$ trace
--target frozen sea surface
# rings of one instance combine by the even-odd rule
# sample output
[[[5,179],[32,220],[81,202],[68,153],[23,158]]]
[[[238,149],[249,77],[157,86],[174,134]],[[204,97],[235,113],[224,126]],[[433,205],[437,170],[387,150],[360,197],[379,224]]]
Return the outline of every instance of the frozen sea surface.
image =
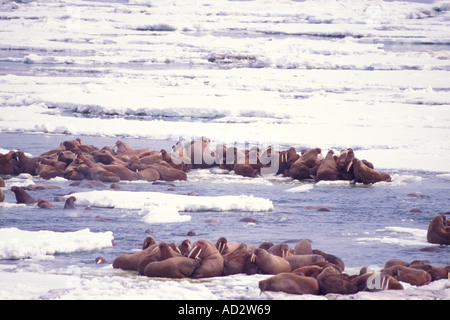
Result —
[[[367,159],[394,177],[392,182],[365,186],[342,183],[314,183],[269,176],[252,179],[206,170],[191,171],[186,182],[155,184],[141,182],[123,183],[124,189],[112,197],[109,190],[98,191],[74,190],[65,179],[46,181],[30,177],[6,177],[7,187],[40,183],[55,184],[62,188],[40,191],[40,196],[50,199],[75,191],[86,199],[76,212],[68,213],[58,208],[48,213],[31,206],[17,205],[9,192],[0,207],[0,298],[7,299],[310,299],[323,297],[260,294],[257,283],[266,276],[236,276],[194,281],[173,281],[150,279],[111,268],[111,262],[118,254],[135,251],[149,230],[160,241],[183,241],[190,230],[213,241],[224,235],[231,240],[252,243],[285,241],[292,245],[302,238],[311,239],[314,247],[341,257],[351,273],[366,265],[382,266],[390,258],[430,260],[433,265],[450,265],[450,250],[426,243],[427,223],[438,213],[449,212],[450,168],[450,4],[446,1],[224,1],[86,1],[68,0],[46,1],[0,1],[0,149],[20,149],[36,156],[75,136],[98,147],[111,146],[120,138],[134,147],[170,148],[175,142],[207,135],[214,144],[273,145],[281,149],[293,146],[299,151],[304,148],[340,149],[352,147],[358,157]],[[450,299],[449,282],[444,280],[422,287],[407,287],[401,292],[361,293],[354,296],[328,296],[332,299]],[[310,206],[329,206],[330,212],[311,211]],[[110,264],[95,265],[94,258],[103,256]],[[187,194],[194,191],[201,203],[193,203]],[[258,220],[253,224],[240,221],[244,216]],[[147,195],[153,191],[157,200],[150,203]],[[121,201],[121,195],[130,198],[133,202]],[[92,210],[83,210],[88,202]]]

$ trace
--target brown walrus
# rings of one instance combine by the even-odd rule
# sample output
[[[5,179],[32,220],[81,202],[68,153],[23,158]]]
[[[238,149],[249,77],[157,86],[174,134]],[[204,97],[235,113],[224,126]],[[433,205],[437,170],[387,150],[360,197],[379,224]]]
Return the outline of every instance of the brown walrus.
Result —
[[[389,174],[383,172],[379,172],[371,168],[364,163],[365,162],[356,158],[353,162],[353,170],[355,182],[360,183],[367,184],[371,184],[384,181],[386,182],[390,182],[391,178]]]
[[[68,197],[65,201],[64,207],[62,208],[67,209],[75,209],[75,205],[74,203],[76,200],[77,199],[73,196],[69,196],[71,197]]]
[[[249,248],[246,244],[242,243],[235,250],[227,254],[223,255],[224,260],[224,264],[223,275],[225,276],[235,274],[244,273],[248,275],[255,274],[257,273],[257,266],[250,261],[253,253],[253,249]]]
[[[113,183],[116,182],[120,182],[120,179],[118,175],[107,170],[100,166],[100,164],[96,164],[91,168],[89,168],[87,178],[93,180],[99,180],[103,182],[109,182]]]
[[[3,190],[0,189],[0,202],[3,202],[5,198],[5,194],[4,194]]]
[[[160,250],[159,252],[158,242],[154,241],[155,242],[147,247],[147,248],[134,253],[128,254],[127,253],[119,255],[113,262],[113,268],[125,270],[132,270],[137,271],[140,262],[144,259],[151,255],[157,255],[157,259],[156,257],[155,260],[159,259]]]
[[[430,243],[442,245],[450,245],[450,227],[447,223],[446,217],[442,213],[433,218],[428,227],[427,234],[427,241]]]
[[[25,204],[30,203],[35,203],[38,201],[34,198],[21,187],[13,186],[12,188],[11,186],[11,191],[14,192],[16,199],[17,203],[21,203]]]
[[[0,188],[3,187],[5,187],[5,182],[3,178],[1,176],[0,179]]]
[[[313,251],[311,245],[311,241],[306,239],[303,239],[298,242],[294,248],[293,253],[295,255],[313,254]]]
[[[423,270],[429,273],[431,277],[431,281],[434,281],[442,279],[448,279],[449,277],[449,273],[450,269],[449,266],[445,267],[436,267],[429,264],[428,261],[413,261],[409,266],[409,267]]]
[[[354,180],[353,167],[353,163],[355,156],[353,151],[351,147],[346,150],[341,150],[339,155],[336,160],[337,168],[337,169],[339,173],[339,179],[344,180]]]
[[[109,164],[107,165],[100,163],[95,164],[101,167],[107,171],[112,173],[118,176],[120,180],[130,181],[137,180],[140,178],[139,174],[136,172],[132,171],[125,166],[124,165],[114,164]]]
[[[240,246],[240,243],[236,242],[229,241],[224,237],[222,237],[218,239],[215,245],[219,252],[223,255],[230,253]]]
[[[336,256],[331,254],[328,254],[320,250],[316,249],[314,249],[313,252],[314,254],[318,254],[322,256],[328,262],[335,265],[341,269],[342,272],[345,268],[345,265],[343,261],[343,260]]]
[[[292,273],[280,273],[263,280],[259,281],[259,287],[261,292],[268,291],[283,292],[293,294],[310,294],[317,295],[319,292],[319,286],[318,282],[315,278],[297,275]]]
[[[316,278],[321,273],[324,268],[324,267],[316,265],[308,265],[293,270],[292,273],[299,275],[301,275]]]
[[[294,270],[304,266],[312,265],[316,263],[325,262],[325,258],[323,256],[316,254],[310,254],[306,255],[290,255],[284,258],[288,261],[290,265],[292,270]]]
[[[408,267],[400,265],[398,265],[388,268],[382,269],[382,271],[400,281],[408,283],[412,285],[420,286],[428,284],[431,282],[431,275],[427,272],[423,270]]]
[[[280,244],[276,244],[267,249],[268,252],[270,253],[281,257],[284,258],[290,255],[293,251],[289,246],[288,244],[284,243],[278,243]]]
[[[15,151],[11,150],[6,154],[0,154],[0,174],[9,174],[13,175],[14,174],[18,174],[19,170],[19,159],[17,154]]]
[[[257,265],[260,273],[267,274],[276,274],[286,272],[291,272],[291,265],[286,259],[276,255],[270,253],[264,249],[258,248],[254,250],[251,261]]]
[[[326,156],[319,166],[318,167],[317,171],[316,180],[319,181],[324,180],[333,181],[337,180],[339,176],[339,172],[338,172],[336,160],[334,156],[334,152],[333,150],[329,150]]]
[[[322,272],[317,276],[317,280],[319,284],[321,294],[335,293],[340,294],[352,294],[357,292],[358,288],[351,280],[347,275],[340,273],[335,267],[329,266],[324,268]]]
[[[36,173],[42,178],[47,180],[52,179],[56,177],[64,177],[64,174],[65,170],[54,166],[49,164],[39,163],[36,169]]]
[[[294,179],[302,180],[303,179],[307,179],[311,178],[311,175],[316,171],[318,166],[322,160],[320,159],[321,153],[321,148],[316,148],[306,151],[302,151],[302,155],[293,163],[289,169],[288,175]]]
[[[40,197],[37,201],[36,205],[40,208],[43,209],[48,209],[55,208],[55,206],[53,204],[46,200],[41,198]]]
[[[159,261],[155,261],[151,262],[145,267],[144,274],[149,277],[179,278],[185,278],[193,276],[194,271],[198,269],[202,263],[200,260],[190,258],[182,256],[178,256]]]
[[[181,255],[186,256],[187,256],[192,248],[192,247],[191,243],[189,239],[184,239],[186,240],[182,241],[178,247],[179,251],[180,251]]]
[[[391,290],[403,290],[403,287],[399,281],[393,277],[385,273],[379,272],[367,272],[369,273],[364,273],[355,277],[351,279],[352,283],[358,288],[358,291],[370,291]]]
[[[210,277],[221,276],[223,272],[223,257],[211,241],[206,239],[200,239],[195,242],[193,247],[188,256],[188,258],[192,258],[201,260],[201,265],[196,269],[192,275],[192,278],[203,278]]]
[[[162,160],[159,164],[149,165],[148,168],[151,168],[155,170],[159,173],[160,177],[159,178],[160,180],[169,181],[175,181],[180,180],[184,181],[187,180],[187,176],[185,172],[181,170],[176,169],[170,166],[167,162],[163,161]]]

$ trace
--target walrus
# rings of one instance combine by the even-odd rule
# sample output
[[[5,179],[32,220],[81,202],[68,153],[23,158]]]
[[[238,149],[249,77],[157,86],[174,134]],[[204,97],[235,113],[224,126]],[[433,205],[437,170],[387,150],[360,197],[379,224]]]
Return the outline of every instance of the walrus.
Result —
[[[236,242],[232,242],[228,241],[225,237],[222,237],[218,239],[215,245],[219,252],[223,255],[227,254],[233,251],[237,248],[238,248],[240,244]]]
[[[388,268],[398,265],[409,266],[409,263],[405,261],[398,259],[391,259],[386,262],[384,267],[385,269]]]
[[[65,168],[66,170],[67,165],[66,163],[62,161],[45,158],[39,158],[38,164],[48,165],[55,168],[58,172],[64,172]],[[35,169],[37,170],[37,168]],[[37,171],[35,172],[37,173]]]
[[[233,166],[234,173],[237,175],[241,175],[241,176],[254,178],[254,177],[258,176],[259,172],[253,165],[247,164],[240,164],[238,163]]]
[[[317,276],[317,280],[319,284],[321,294],[335,293],[340,294],[353,294],[358,291],[358,287],[351,281],[347,275],[340,273],[335,267],[329,266],[324,268],[322,272]]]
[[[294,162],[298,160],[300,157],[296,151],[294,147],[290,147],[288,150],[279,152],[278,159],[278,169],[277,174],[286,174],[288,173],[290,168]]]
[[[85,180],[89,169],[89,167],[80,160],[76,158],[68,165],[64,171],[63,175],[65,179],[70,180]]]
[[[284,258],[290,255],[293,251],[289,246],[288,244],[284,243],[281,243],[274,245],[267,249],[268,252],[270,253],[281,257]]]
[[[307,240],[308,239],[304,239],[300,241],[299,241],[294,248],[293,253],[295,255],[300,255],[313,254],[312,248],[311,245],[311,241]]]
[[[311,178],[311,175],[314,174],[318,166],[322,160],[320,159],[321,153],[321,148],[316,148],[306,151],[302,151],[302,155],[292,164],[288,171],[288,174],[291,178],[301,180]]]
[[[254,250],[251,261],[257,265],[260,273],[267,274],[276,274],[286,272],[291,272],[291,265],[286,259],[279,256],[274,255],[270,253],[264,249],[258,248]]]
[[[192,258],[201,260],[201,265],[196,269],[192,275],[192,278],[204,278],[208,277],[221,276],[223,272],[223,257],[217,249],[212,242],[206,239],[201,239],[196,241],[187,258]]]
[[[274,245],[272,242],[267,241],[263,241],[259,246],[259,248],[267,250]]]
[[[130,181],[137,180],[141,177],[140,176],[137,172],[132,171],[125,166],[123,165],[114,164],[110,164],[106,165],[102,163],[98,163],[95,165],[97,165],[109,172],[110,172],[118,176],[120,180]]]
[[[30,203],[35,203],[37,202],[35,198],[34,198],[21,187],[13,186],[12,188],[11,186],[11,191],[14,192],[16,199],[17,203],[21,203],[25,204]]]
[[[172,167],[179,170],[186,171],[190,168],[190,160],[189,158],[180,156],[180,154],[175,153],[172,157],[172,153],[168,153],[165,149],[161,149],[161,152],[160,150],[162,161],[166,162]]]
[[[257,273],[257,266],[250,261],[253,253],[253,250],[249,248],[245,243],[241,243],[236,249],[229,253],[223,255],[224,260],[224,264],[223,275],[225,276],[235,274],[244,273],[248,275],[255,274]]]
[[[160,174],[156,169],[152,168],[146,168],[137,172],[140,181],[141,180],[152,181],[156,181],[160,179]]]
[[[309,277],[317,278],[318,275],[323,271],[324,267],[316,265],[309,265],[301,267],[293,270],[292,271],[291,273],[299,275],[301,275]]]
[[[159,164],[149,165],[148,168],[152,168],[158,171],[159,175],[160,175],[159,179],[161,180],[168,181],[175,181],[180,180],[184,181],[188,179],[187,178],[186,172],[174,168],[170,166],[167,162],[163,161],[162,160]]]
[[[369,292],[384,290],[403,290],[403,287],[399,281],[393,277],[385,273],[381,272],[367,272],[352,278],[351,281],[357,288],[358,291],[371,291]]]
[[[328,262],[335,265],[335,266],[339,267],[342,272],[345,268],[345,265],[343,261],[343,260],[336,256],[331,254],[328,254],[320,250],[316,249],[314,249],[313,252],[313,254],[318,254],[322,256]]]
[[[389,174],[383,172],[379,172],[371,168],[361,160],[355,159],[353,162],[353,168],[354,178],[356,183],[371,184],[384,181],[385,182],[390,182],[391,178]]]
[[[431,265],[425,261],[413,261],[408,267],[423,270],[429,273],[431,277],[431,281],[434,281],[442,279],[448,279],[449,277],[449,272],[448,267],[436,267]]]
[[[71,151],[75,153],[80,152],[92,153],[98,149],[91,145],[84,145],[79,137],[74,140],[69,140],[63,141],[62,145],[64,146],[65,150]]]
[[[169,244],[165,242],[161,242],[157,245],[157,249],[153,250],[152,252],[141,259],[138,264],[137,270],[140,275],[144,275],[146,274],[145,270],[150,263],[157,261],[162,261],[173,257],[182,256],[178,248],[175,243]],[[152,246],[144,243],[143,248],[145,247],[145,249]]]
[[[149,277],[179,278],[185,278],[192,277],[193,273],[200,268],[202,262],[199,260],[186,257],[182,256],[174,257],[160,261],[155,261],[151,262],[145,267],[144,274]]]
[[[319,292],[319,286],[318,282],[315,278],[309,277],[301,276],[291,273],[280,273],[263,280],[259,281],[259,287],[261,292],[268,291],[283,292],[291,294],[310,294],[317,295]]]
[[[40,157],[29,157],[23,152],[19,150],[18,152],[17,150],[17,157],[19,162],[18,165],[19,168],[18,173],[27,173],[34,176],[37,175],[36,170]]]
[[[149,235],[144,239],[142,246],[142,250],[144,250],[151,246],[152,245],[157,244],[157,242],[154,238],[153,236]]]
[[[348,181],[354,180],[353,167],[353,162],[355,158],[354,152],[352,148],[349,148],[345,150],[341,150],[339,155],[336,160],[337,168],[337,169],[339,173],[339,179],[342,180],[350,180]]]
[[[329,150],[326,156],[319,166],[317,170],[316,181],[326,180],[329,181],[334,181],[338,179],[339,175],[338,168],[337,170],[337,165],[333,150]]]
[[[447,226],[446,222],[446,218],[443,214],[439,214],[433,218],[428,227],[427,234],[427,241],[430,243],[442,245],[450,245],[450,226]]]
[[[209,168],[215,165],[215,152],[210,149],[210,139],[203,137],[198,140],[192,140],[186,148],[187,152],[187,156],[191,159],[192,168],[196,169],[197,168]]]
[[[103,182],[108,182],[112,183],[116,182],[120,182],[120,178],[116,174],[106,170],[98,164],[97,164],[90,168],[89,167],[88,174],[88,179],[95,180],[99,180]]]
[[[69,196],[71,197],[68,197],[65,201],[64,207],[62,208],[67,209],[75,209],[75,204],[74,204],[76,200],[77,199],[73,196]]]
[[[138,271],[139,264],[145,259],[149,259],[145,265],[140,268],[144,270],[148,263],[153,260],[158,260],[160,255],[160,251],[158,245],[159,244],[153,244],[147,248],[134,253],[129,254],[125,253],[120,255],[114,259],[113,264],[113,268],[125,270],[129,270]]]
[[[5,198],[5,194],[4,194],[3,190],[0,189],[0,202],[3,202]]]
[[[3,187],[5,187],[5,182],[3,178],[1,176],[0,179],[0,188]]]
[[[0,154],[0,174],[8,174],[13,175],[18,174],[19,170],[19,159],[17,154],[15,151],[11,150],[6,154]]]
[[[41,198],[40,197],[37,201],[36,205],[40,208],[43,209],[48,209],[55,208],[55,206],[53,204],[46,200]]]
[[[423,270],[408,267],[400,265],[398,265],[380,270],[400,281],[408,283],[412,285],[419,286],[425,285],[431,283],[431,275],[427,272]]]
[[[36,171],[37,175],[46,180],[52,179],[56,177],[64,177],[64,175],[65,169],[62,169],[54,166],[40,162],[37,166]]]
[[[186,240],[182,241],[178,247],[178,248],[180,251],[181,255],[186,256],[190,253],[189,252],[192,248],[192,247],[191,243],[189,239],[184,239]]]
[[[305,255],[290,255],[284,258],[289,264],[292,270],[294,270],[304,266],[312,265],[316,263],[325,262],[325,258],[320,255],[316,254],[309,254]]]

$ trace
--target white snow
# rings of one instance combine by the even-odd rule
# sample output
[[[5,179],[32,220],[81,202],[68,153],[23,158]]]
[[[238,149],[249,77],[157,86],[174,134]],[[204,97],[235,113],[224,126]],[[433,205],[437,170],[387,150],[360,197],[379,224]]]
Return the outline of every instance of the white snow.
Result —
[[[136,192],[126,191],[97,190],[93,191],[76,193],[69,195],[76,197],[76,206],[84,206],[113,208],[134,209],[139,210],[139,214],[144,216],[143,221],[150,223],[158,223],[181,222],[190,220],[190,216],[185,214],[180,214],[180,212],[227,212],[232,211],[255,212],[265,212],[273,210],[273,204],[271,200],[258,197],[244,195],[236,196],[201,196],[183,195],[155,192]]]
[[[26,231],[12,227],[10,228],[4,228],[0,229],[0,259],[13,259],[38,258],[61,253],[67,253],[104,248],[112,246],[113,237],[112,232],[96,233],[91,232],[89,229],[85,229],[73,232],[57,232],[45,230],[35,231]]]

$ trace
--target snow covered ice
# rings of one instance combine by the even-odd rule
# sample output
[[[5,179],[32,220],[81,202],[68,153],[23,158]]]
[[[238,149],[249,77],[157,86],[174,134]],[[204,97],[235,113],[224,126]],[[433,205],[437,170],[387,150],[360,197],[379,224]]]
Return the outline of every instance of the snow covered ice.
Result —
[[[204,136],[216,144],[274,145],[280,147],[339,149],[353,148],[358,157],[369,159],[376,167],[390,171],[394,182],[369,188],[341,183],[306,184],[276,176],[252,179],[206,170],[191,172],[187,183],[176,183],[172,186],[149,186],[142,182],[129,183],[125,191],[77,191],[77,206],[92,206],[92,211],[61,213],[47,221],[44,215],[14,201],[10,193],[0,207],[0,299],[300,299],[327,298],[269,293],[261,295],[256,283],[267,276],[236,276],[198,281],[173,281],[151,280],[113,269],[110,264],[99,266],[87,263],[106,251],[111,258],[119,252],[129,252],[145,236],[132,228],[161,228],[167,241],[183,239],[185,232],[180,226],[194,227],[210,216],[221,223],[207,225],[202,231],[216,238],[233,231],[245,241],[266,236],[282,242],[325,227],[339,245],[357,248],[350,266],[356,268],[366,261],[377,261],[379,253],[388,250],[386,260],[398,254],[450,264],[448,249],[439,257],[430,253],[411,254],[410,248],[427,247],[424,231],[434,214],[449,211],[450,139],[450,5],[448,1],[353,1],[347,0],[265,1],[190,0],[180,1],[96,1],[80,0],[20,1],[0,0],[0,150],[22,149],[35,155],[57,146],[55,137],[78,136],[91,141],[113,141],[126,138],[150,147],[154,144],[171,146],[176,142]],[[408,287],[401,292],[359,293],[350,297],[327,297],[341,299],[450,299],[450,281],[442,280],[420,288]],[[303,208],[307,205],[329,205],[335,210],[323,218]],[[34,177],[7,177],[5,191],[13,185],[40,183]],[[250,216],[265,223],[236,224],[235,217]],[[332,250],[324,236],[314,240],[317,247]],[[411,215],[408,210],[415,205],[423,208],[423,215]],[[69,192],[68,180],[50,181]],[[351,231],[344,227],[358,219],[362,222]],[[344,200],[330,199],[329,194],[342,196]],[[148,288],[157,288],[160,295],[153,295]],[[190,188],[199,195],[187,197]],[[406,197],[407,192],[418,194],[417,198]],[[56,191],[48,191],[48,196],[61,195]],[[111,241],[122,243],[122,247],[112,246]]]

